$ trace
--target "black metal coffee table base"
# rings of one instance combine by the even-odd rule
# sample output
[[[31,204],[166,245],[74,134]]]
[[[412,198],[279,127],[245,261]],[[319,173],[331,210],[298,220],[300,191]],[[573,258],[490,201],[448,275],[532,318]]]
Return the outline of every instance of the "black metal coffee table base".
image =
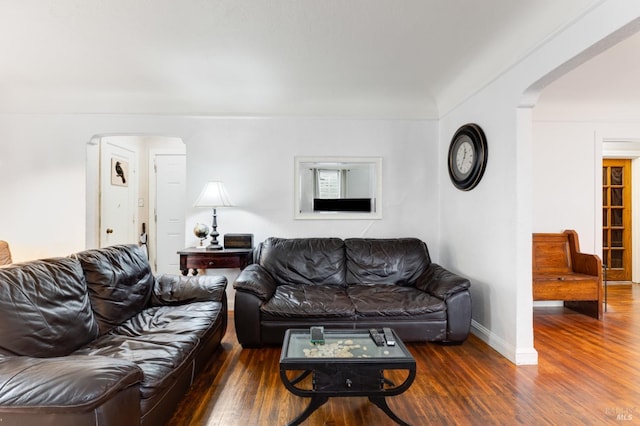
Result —
[[[287,426],[295,426],[300,424],[305,420],[316,410],[327,402],[329,398],[328,396],[316,396],[311,398],[310,403],[302,413],[292,421],[287,424]],[[400,425],[405,426],[410,426],[409,424],[398,417],[389,407],[384,397],[369,397],[370,401],[385,412],[393,420]]]
[[[294,426],[298,425],[308,418],[312,413],[327,402],[329,398],[328,396],[313,396],[309,404],[303,412],[299,414],[296,418],[287,424],[287,426]]]
[[[345,375],[354,375],[353,370],[349,367],[345,368],[340,366],[332,365],[329,370],[321,372],[309,370],[303,372],[291,380],[287,377],[286,370],[280,369],[281,378],[287,389],[298,396],[311,397],[309,404],[295,419],[288,423],[288,426],[298,425],[308,418],[312,413],[327,402],[330,397],[346,397],[365,396],[399,425],[409,426],[409,424],[397,416],[389,407],[386,400],[386,396],[393,396],[403,392],[411,385],[415,377],[415,369],[409,369],[408,376],[401,385],[397,386],[385,379],[382,371],[377,368],[375,370],[369,369],[370,384],[375,382],[380,386],[376,388],[368,388],[365,383],[349,379],[344,379]],[[303,389],[295,386],[310,374],[314,375],[314,386],[318,383],[317,377],[330,377],[336,379],[329,382],[323,382],[323,388]],[[389,388],[382,388],[385,383],[394,386]],[[353,376],[361,379],[363,373]],[[377,372],[378,378],[374,377]]]
[[[396,335],[396,347],[375,348],[374,344],[369,344],[369,349],[362,348],[366,356],[341,358],[332,356],[324,357],[308,357],[299,355],[300,350],[290,349],[290,332],[296,334],[297,341],[293,344],[301,345],[301,340],[308,336],[300,330],[287,330],[280,362],[280,376],[283,383],[288,390],[297,396],[311,398],[308,406],[288,425],[292,426],[300,424],[332,397],[366,397],[399,425],[409,425],[397,416],[387,404],[386,397],[399,395],[409,388],[416,376],[416,362]],[[358,349],[366,343],[366,339],[362,340],[362,332],[355,330],[337,333],[334,340],[358,341],[362,344],[353,347]],[[404,370],[400,377],[404,377],[402,383],[396,385],[384,377],[385,370]],[[331,332],[327,332],[327,340],[333,339]]]
[[[369,399],[370,401],[381,409],[393,420],[400,425],[405,426],[410,426],[409,424],[401,419],[391,410],[386,401],[385,397],[380,397],[370,396]]]

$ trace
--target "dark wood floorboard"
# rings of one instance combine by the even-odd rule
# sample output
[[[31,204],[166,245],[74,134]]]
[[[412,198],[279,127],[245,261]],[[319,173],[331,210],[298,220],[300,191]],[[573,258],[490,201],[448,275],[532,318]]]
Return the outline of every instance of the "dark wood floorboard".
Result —
[[[610,285],[608,311],[601,321],[561,308],[535,308],[534,317],[535,346],[539,355],[539,364],[535,366],[515,366],[473,335],[462,346],[443,346],[436,344],[406,344],[417,360],[417,377],[411,388],[400,396],[388,398],[390,408],[413,425],[640,425],[640,285]],[[291,395],[281,383],[278,371],[280,348],[244,349],[237,343],[231,317],[230,327],[223,341],[222,348],[180,404],[170,425],[283,425],[298,415],[306,406],[308,400]],[[314,426],[365,425],[391,425],[395,424],[365,398],[334,398],[311,415],[304,425]]]

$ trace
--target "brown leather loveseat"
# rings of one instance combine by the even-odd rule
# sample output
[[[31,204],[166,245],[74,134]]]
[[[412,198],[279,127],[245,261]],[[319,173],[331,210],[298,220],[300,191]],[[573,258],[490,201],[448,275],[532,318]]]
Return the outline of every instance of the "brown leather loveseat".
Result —
[[[0,418],[1,425],[160,425],[165,424],[199,372],[219,346],[227,327],[226,278],[210,276],[187,277],[168,275],[153,276],[145,255],[136,245],[89,250],[69,257],[33,261],[0,268]]]
[[[290,328],[307,328],[313,325],[320,325],[326,328],[393,328],[404,341],[436,341],[450,343],[461,343],[468,337],[471,321],[471,302],[468,279],[459,276],[430,261],[426,243],[414,238],[380,239],[353,238],[344,240],[336,238],[310,238],[292,239],[270,238],[256,248],[253,264],[244,269],[234,282],[235,294],[234,313],[236,332],[239,342],[245,347],[251,347],[282,343],[285,331]]]

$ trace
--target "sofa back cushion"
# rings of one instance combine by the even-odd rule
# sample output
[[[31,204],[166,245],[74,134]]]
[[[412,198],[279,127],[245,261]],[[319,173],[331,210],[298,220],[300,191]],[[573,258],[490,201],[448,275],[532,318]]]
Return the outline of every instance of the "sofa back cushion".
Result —
[[[355,238],[345,240],[347,274],[346,275],[347,284],[367,283],[372,284],[392,284],[413,286],[418,279],[431,263],[426,244],[419,239],[411,238],[381,239],[369,239]]]
[[[259,257],[258,263],[271,273],[277,284],[340,285],[345,285],[345,271],[344,244],[343,240],[336,238],[313,238],[285,239],[272,237],[263,242]]]
[[[98,324],[93,314],[82,269],[78,261],[67,258],[56,258],[16,264],[0,268],[0,354],[37,357],[65,356],[98,337]]]
[[[109,247],[84,251],[74,255],[81,263],[89,292],[92,306],[100,328],[100,334],[103,334],[132,317],[148,306],[155,280],[146,256],[137,245],[119,245]]]

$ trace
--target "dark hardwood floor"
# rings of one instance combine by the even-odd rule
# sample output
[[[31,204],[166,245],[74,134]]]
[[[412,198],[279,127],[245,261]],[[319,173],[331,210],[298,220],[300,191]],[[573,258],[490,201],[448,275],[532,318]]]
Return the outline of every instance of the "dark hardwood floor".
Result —
[[[417,377],[411,388],[400,396],[388,398],[390,408],[413,425],[441,424],[480,425],[601,425],[640,424],[640,284],[609,286],[608,310],[601,321],[561,308],[536,308],[534,314],[534,335],[540,363],[536,366],[515,366],[473,335],[462,346],[443,346],[435,344],[406,344],[417,360]],[[278,371],[280,348],[244,349],[237,343],[231,317],[230,327],[223,341],[223,347],[183,400],[170,424],[175,425],[283,425],[295,417],[306,407],[308,400],[291,395],[281,383]],[[384,413],[365,398],[333,398],[309,417],[304,425],[390,425],[394,424]]]

